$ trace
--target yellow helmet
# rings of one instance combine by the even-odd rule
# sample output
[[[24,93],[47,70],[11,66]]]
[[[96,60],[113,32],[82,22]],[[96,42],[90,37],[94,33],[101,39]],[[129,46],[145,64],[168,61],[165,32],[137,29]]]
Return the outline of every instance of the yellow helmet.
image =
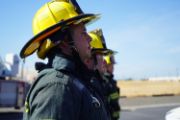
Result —
[[[114,55],[115,54],[106,54],[108,55],[104,55],[103,58],[109,66],[110,63],[111,64],[115,64]]]
[[[103,34],[102,29],[97,29],[95,30],[94,30],[88,33],[90,35],[91,39],[90,45],[92,50],[92,54],[97,53],[106,54],[111,53],[112,55],[113,51],[109,49],[107,49],[105,41]]]
[[[54,1],[65,2],[69,2],[69,0],[52,0]]]
[[[66,0],[55,0],[47,3],[38,10],[33,20],[33,32],[35,36],[27,42],[23,48],[22,49],[20,53],[21,58],[24,58],[32,54],[33,53],[42,45],[46,46],[47,40],[46,39],[51,35],[58,31],[62,30],[68,26],[69,26],[72,24],[76,24],[83,23],[85,24],[97,19],[98,17],[99,19],[99,15],[91,14],[81,14],[79,15],[75,10],[74,6],[71,4],[65,1],[68,1]],[[42,44],[44,39],[45,40],[46,40],[44,44]]]
[[[46,39],[46,41],[45,39],[39,48],[37,52],[37,56],[42,59],[45,59],[46,57],[47,52],[52,48],[57,45],[53,43],[50,39]]]
[[[92,49],[95,48],[104,48],[102,44],[101,40],[99,36],[93,32],[89,32],[89,34],[91,38],[91,40],[90,45]]]
[[[90,36],[92,40],[91,40],[90,44],[92,49],[101,49],[106,48],[106,47],[103,35],[102,30],[103,29],[96,29],[90,32],[89,33]]]
[[[58,44],[54,44],[50,39],[47,39],[42,42],[44,43],[42,43],[37,51],[37,56],[42,59],[45,59],[47,54],[50,49],[57,45]],[[79,14],[83,13],[77,2],[75,1],[74,0],[73,4],[71,0],[55,0],[53,1],[66,2],[71,3],[75,8],[76,12],[80,13]]]

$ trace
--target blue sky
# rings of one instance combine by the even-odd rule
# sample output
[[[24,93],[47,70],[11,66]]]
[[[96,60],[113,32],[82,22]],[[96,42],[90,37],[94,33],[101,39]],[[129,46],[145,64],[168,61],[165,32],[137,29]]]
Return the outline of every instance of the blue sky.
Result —
[[[77,0],[83,10],[87,13],[101,13],[101,19],[95,23],[87,27],[88,31],[98,28],[102,28],[105,36],[108,47],[118,52],[115,57],[117,63],[115,66],[115,78],[120,79],[133,78],[138,79],[143,78],[163,76],[177,76],[180,72],[180,4],[180,0],[115,0],[111,1],[103,0]],[[1,38],[0,51],[0,55],[3,59],[7,53],[15,53],[19,54],[19,52],[24,44],[33,36],[32,31],[32,21],[33,17],[36,12],[42,5],[49,0],[34,0],[22,1],[12,0],[10,1],[1,1],[1,8],[0,6],[1,16],[0,21],[1,27],[0,32]],[[37,58],[34,54],[26,60],[25,68],[34,69],[33,65]]]

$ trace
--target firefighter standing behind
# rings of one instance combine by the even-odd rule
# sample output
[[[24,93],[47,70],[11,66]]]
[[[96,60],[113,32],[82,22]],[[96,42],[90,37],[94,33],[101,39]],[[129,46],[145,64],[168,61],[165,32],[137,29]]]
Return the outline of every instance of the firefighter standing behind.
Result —
[[[119,104],[120,90],[119,86],[118,88],[117,85],[117,81],[114,80],[114,76],[113,74],[115,61],[114,58],[114,54],[106,54],[108,55],[104,55],[105,64],[107,71],[103,74],[102,78],[106,81],[105,84],[106,88],[107,86],[107,91],[108,99],[109,107],[111,115],[112,120],[118,120],[120,118],[120,114],[121,108]]]
[[[90,44],[91,44],[92,50],[92,54],[94,57],[95,64],[96,76],[97,79],[95,79],[91,81],[92,83],[102,96],[102,98],[106,104],[107,111],[108,109],[112,120],[118,120],[120,117],[120,111],[121,109],[119,103],[119,96],[120,92],[116,82],[113,78],[113,72],[114,68],[113,68],[115,63],[114,58],[114,54],[115,52],[109,49],[107,49],[104,37],[101,29],[97,29],[88,33],[91,36],[92,40]],[[97,80],[99,81],[96,81]]]
[[[87,33],[84,25],[92,20],[96,19],[98,17],[93,14],[82,14],[80,15],[77,13],[72,5],[66,2],[58,1],[52,1],[47,3],[42,7],[38,11],[35,16],[33,22],[33,31],[35,35],[22,49],[20,54],[21,58],[25,58],[37,51],[37,56],[41,59],[47,58],[48,62],[46,66],[39,73],[38,77],[30,89],[26,99],[25,108],[23,119],[26,120],[109,120],[105,107],[101,99],[95,91],[92,92],[90,88],[84,84],[82,79],[80,79],[78,71],[77,64],[80,64],[91,56],[90,47],[89,43],[91,39]]]

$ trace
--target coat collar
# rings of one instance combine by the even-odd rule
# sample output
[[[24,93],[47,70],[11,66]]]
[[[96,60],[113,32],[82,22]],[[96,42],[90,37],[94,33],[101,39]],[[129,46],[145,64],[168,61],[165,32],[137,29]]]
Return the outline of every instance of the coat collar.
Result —
[[[57,70],[62,70],[71,71],[75,71],[75,64],[72,59],[73,58],[67,57],[68,56],[58,54],[58,56],[57,54],[53,60],[52,67]]]

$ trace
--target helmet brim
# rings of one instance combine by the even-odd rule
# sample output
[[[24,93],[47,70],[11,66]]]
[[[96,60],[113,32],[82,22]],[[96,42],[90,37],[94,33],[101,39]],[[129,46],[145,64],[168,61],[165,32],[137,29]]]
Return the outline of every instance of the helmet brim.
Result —
[[[101,54],[105,55],[112,54],[116,54],[117,52],[110,49],[102,48],[93,48],[91,51],[92,54]]]
[[[21,50],[20,53],[20,57],[23,58],[24,58],[34,53],[39,47],[41,43],[41,41],[46,39],[51,35],[59,30],[60,30],[64,27],[62,26],[67,26],[71,24],[77,24],[81,23],[88,24],[93,22],[100,18],[100,15],[98,14],[83,14],[79,15],[75,17],[62,21],[61,21],[54,25],[48,28],[34,36],[34,37],[27,42]]]

